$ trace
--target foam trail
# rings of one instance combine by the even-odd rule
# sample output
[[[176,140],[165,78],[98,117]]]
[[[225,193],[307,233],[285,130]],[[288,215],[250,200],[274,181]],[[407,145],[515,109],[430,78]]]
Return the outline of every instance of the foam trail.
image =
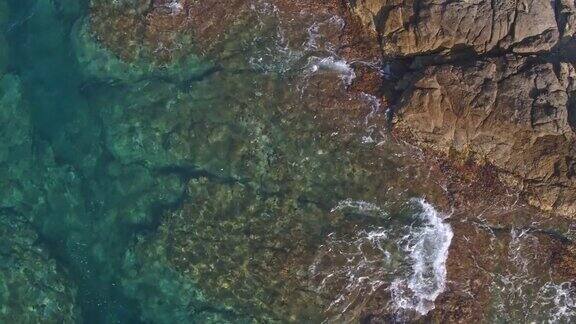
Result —
[[[170,0],[169,2],[163,5],[170,13],[172,15],[177,15],[181,13],[184,8],[181,2],[181,0]]]
[[[355,210],[359,213],[367,215],[373,214],[385,216],[388,214],[384,211],[377,205],[366,201],[358,200],[346,199],[338,203],[336,207],[332,208],[331,212],[349,209]]]
[[[451,241],[453,236],[453,232],[450,225],[444,222],[445,217],[435,210],[433,206],[421,198],[416,200],[422,210],[418,216],[425,224],[407,236],[405,249],[409,254],[411,263],[412,273],[409,278],[398,279],[394,280],[391,286],[392,300],[394,307],[398,310],[411,310],[424,315],[434,308],[434,301],[445,290],[447,272],[446,267],[446,262]]]
[[[548,319],[547,323],[568,323],[573,321],[576,316],[576,300],[574,299],[575,287],[573,283],[568,282],[558,284],[550,283],[545,284],[541,289],[540,288],[538,302],[549,307],[549,310],[547,315]]]
[[[344,60],[339,59],[332,57],[319,58],[317,57],[310,57],[308,64],[308,73],[313,74],[318,73],[322,71],[328,71],[337,73],[343,81],[345,85],[350,85],[356,77],[354,70],[349,63]]]

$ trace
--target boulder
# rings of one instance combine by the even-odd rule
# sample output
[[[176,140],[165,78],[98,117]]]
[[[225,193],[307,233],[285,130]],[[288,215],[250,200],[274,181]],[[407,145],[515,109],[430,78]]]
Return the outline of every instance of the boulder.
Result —
[[[391,98],[397,103],[395,120],[398,132],[406,135],[414,144],[458,160],[471,159],[479,163],[496,167],[500,179],[524,193],[531,204],[546,210],[568,215],[576,214],[576,184],[574,177],[576,108],[574,55],[576,26],[576,6],[573,0],[563,0],[552,2],[546,0],[506,1],[359,0],[350,2],[349,6],[366,28],[379,37],[383,57],[404,67],[404,74],[395,85],[401,99]]]
[[[576,3],[572,0],[561,0],[557,2],[557,17],[562,38],[569,38],[573,37],[576,33]]]

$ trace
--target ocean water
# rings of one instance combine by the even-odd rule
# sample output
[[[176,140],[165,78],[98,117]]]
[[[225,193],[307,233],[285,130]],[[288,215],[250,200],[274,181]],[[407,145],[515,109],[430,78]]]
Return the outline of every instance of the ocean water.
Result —
[[[467,294],[485,308],[477,311],[494,321],[529,320],[567,322],[575,319],[574,281],[540,269],[533,250],[550,239],[541,235],[550,228],[568,242],[573,229],[569,223],[523,226],[539,216],[528,208],[518,208],[522,221],[502,224],[497,230],[481,213],[450,209],[444,184],[417,150],[392,139],[386,124],[375,121],[388,118],[373,95],[348,91],[357,76],[352,64],[335,53],[333,44],[323,38],[323,30],[343,27],[342,17],[301,17],[302,43],[292,44],[275,5],[256,0],[251,7],[259,23],[230,39],[220,51],[203,56],[195,49],[179,60],[162,66],[145,58],[131,61],[106,48],[90,30],[90,1],[71,0],[0,0],[0,283],[0,323],[224,323],[409,321],[442,319],[454,296]],[[474,295],[465,276],[451,276],[450,255],[468,249],[460,223],[488,233],[486,258],[497,265],[490,271],[488,296]],[[491,214],[508,214],[517,207],[487,202],[475,210],[500,207]],[[178,15],[184,9],[179,1],[169,1],[167,15]],[[348,117],[331,109],[350,107],[358,112]],[[379,62],[369,62],[379,71]]]

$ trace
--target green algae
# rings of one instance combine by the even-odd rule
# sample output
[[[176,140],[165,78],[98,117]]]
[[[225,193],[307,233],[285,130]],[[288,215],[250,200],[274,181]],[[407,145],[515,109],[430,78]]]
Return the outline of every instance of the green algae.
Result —
[[[70,282],[68,275],[49,255],[45,246],[37,243],[38,237],[33,228],[23,217],[7,212],[0,212],[0,321],[4,323],[76,323],[81,322],[80,313],[76,303],[76,286]]]

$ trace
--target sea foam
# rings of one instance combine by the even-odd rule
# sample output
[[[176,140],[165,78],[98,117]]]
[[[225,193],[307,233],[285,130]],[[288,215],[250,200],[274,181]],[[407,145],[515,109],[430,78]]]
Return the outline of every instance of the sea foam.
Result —
[[[422,227],[416,228],[404,238],[404,249],[408,253],[411,263],[412,272],[408,278],[399,278],[393,281],[390,288],[394,308],[398,310],[411,310],[424,315],[434,308],[434,300],[445,290],[447,273],[446,264],[449,249],[453,236],[453,232],[450,225],[444,222],[446,216],[440,213],[430,204],[421,198],[414,201],[422,208],[419,217],[424,223]]]

